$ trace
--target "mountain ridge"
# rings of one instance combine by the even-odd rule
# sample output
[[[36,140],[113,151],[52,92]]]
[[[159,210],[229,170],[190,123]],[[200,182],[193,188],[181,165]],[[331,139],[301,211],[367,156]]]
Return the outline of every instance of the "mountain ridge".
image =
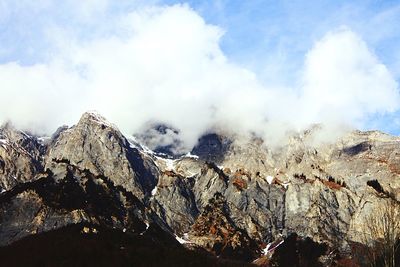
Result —
[[[269,149],[261,139],[235,140],[213,134],[205,135],[189,154],[171,158],[150,150],[123,135],[118,128],[96,112],[86,112],[75,126],[61,128],[49,139],[45,141],[17,130],[8,125],[0,129],[0,224],[0,245],[8,245],[26,236],[51,231],[77,223],[88,223],[139,235],[145,233],[152,224],[190,249],[205,249],[213,255],[250,262],[259,258],[270,259],[272,251],[264,251],[268,244],[296,233],[302,238],[311,238],[313,242],[326,244],[329,248],[321,258],[321,264],[338,257],[344,257],[351,251],[351,243],[363,243],[358,232],[363,231],[365,218],[372,212],[380,208],[390,199],[398,201],[400,197],[400,138],[375,131],[364,132],[354,131],[332,144],[310,145],[310,133],[291,137],[287,144],[278,149]],[[214,209],[220,216],[214,217],[206,211]]]

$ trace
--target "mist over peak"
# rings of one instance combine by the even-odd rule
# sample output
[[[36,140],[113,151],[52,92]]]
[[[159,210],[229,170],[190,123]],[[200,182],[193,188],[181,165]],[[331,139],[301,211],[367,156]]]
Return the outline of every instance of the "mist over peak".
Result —
[[[11,121],[18,127],[36,132],[51,134],[59,125],[75,123],[84,111],[93,109],[97,110],[126,133],[139,134],[151,120],[160,122],[175,129],[154,137],[164,146],[179,143],[175,150],[190,150],[201,136],[215,128],[241,135],[257,135],[273,146],[284,141],[288,133],[304,131],[316,123],[322,123],[327,131],[320,139],[331,139],[350,128],[367,128],[370,116],[394,112],[400,108],[400,97],[398,84],[389,71],[360,36],[348,27],[343,26],[329,31],[304,53],[304,65],[290,86],[268,86],[252,70],[232,61],[220,47],[225,29],[208,23],[188,5],[168,6],[146,6],[124,13],[119,13],[112,18],[110,25],[113,31],[82,39],[62,26],[50,27],[53,38],[49,40],[52,48],[44,61],[28,65],[17,62],[7,62],[0,64],[0,78],[2,85],[0,103],[0,122]]]

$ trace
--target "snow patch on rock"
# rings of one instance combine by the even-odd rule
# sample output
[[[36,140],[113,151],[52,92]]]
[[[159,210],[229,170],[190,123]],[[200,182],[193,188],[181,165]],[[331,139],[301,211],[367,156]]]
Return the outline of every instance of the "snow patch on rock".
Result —
[[[117,127],[113,124],[108,121],[102,115],[96,111],[88,111],[86,113],[90,120],[94,121],[95,122],[100,123],[107,126],[111,128],[117,129]]]
[[[0,139],[0,145],[4,148],[6,148],[8,144],[8,140],[4,139]]]
[[[142,232],[139,234],[142,235],[149,229],[150,225],[147,221],[144,221],[145,225],[146,225],[146,229]]]
[[[266,179],[269,184],[272,184],[273,180],[274,182],[274,177],[270,176],[267,176]]]
[[[151,190],[151,194],[152,196],[156,195],[157,191],[158,191],[158,187],[156,185],[152,191]]]
[[[151,155],[155,155],[155,152],[150,149],[147,147],[143,145],[141,145],[142,150],[147,154]]]
[[[166,170],[170,170],[170,171],[174,170],[175,166],[174,168],[175,160],[168,159],[164,159],[164,161],[166,165]]]
[[[188,158],[199,159],[199,156],[191,154],[189,151],[188,153],[183,156],[184,157]]]
[[[282,240],[277,243],[277,241],[272,242],[267,245],[262,251],[263,255],[267,256],[268,254],[272,252],[284,242],[284,240]]]
[[[178,237],[179,236],[175,235],[176,240],[181,244],[186,244],[191,243],[190,241],[183,239],[188,237],[188,235],[186,234],[184,234],[184,238]]]
[[[273,243],[268,243],[266,247],[262,250],[262,254],[266,256],[267,255],[272,244]]]

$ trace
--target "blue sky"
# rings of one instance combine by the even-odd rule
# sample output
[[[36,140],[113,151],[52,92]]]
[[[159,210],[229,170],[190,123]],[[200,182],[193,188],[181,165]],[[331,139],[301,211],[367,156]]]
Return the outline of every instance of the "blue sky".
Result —
[[[249,71],[257,77],[257,81],[265,87],[295,88],[303,75],[306,56],[321,39],[328,33],[344,27],[359,37],[367,46],[369,50],[388,70],[394,81],[400,82],[400,32],[398,28],[400,24],[400,3],[396,1],[273,1],[260,0],[248,1],[225,0],[203,1],[109,1],[105,0],[84,2],[72,0],[58,1],[47,0],[35,1],[18,1],[0,0],[0,65],[15,61],[19,66],[26,67],[53,62],[60,56],[64,62],[69,60],[62,51],[77,44],[83,47],[85,43],[117,37],[124,41],[125,35],[130,35],[130,30],[121,26],[120,22],[132,12],[141,12],[151,5],[162,8],[181,3],[203,19],[206,25],[217,27],[221,33],[216,42],[223,56],[232,64]],[[399,136],[400,132],[399,110],[393,113],[381,108],[364,114],[362,128],[376,128]],[[297,93],[297,89],[287,91]]]
[[[400,22],[400,1],[370,1],[366,0],[356,1],[302,1],[298,0],[290,1],[267,1],[263,0],[247,1],[221,1],[189,1],[190,6],[200,13],[207,22],[221,26],[226,31],[221,43],[222,49],[234,60],[251,67],[256,71],[271,78],[267,73],[263,73],[263,68],[270,57],[280,57],[283,67],[282,71],[291,76],[303,63],[304,55],[316,41],[322,37],[326,32],[344,25],[349,27],[363,38],[384,64],[389,67],[396,79],[400,77],[399,63],[400,59],[400,54],[397,49],[400,43],[400,32],[398,26]],[[169,4],[181,1],[164,1]]]
[[[400,3],[396,1],[370,1],[366,0],[354,1],[267,1],[263,0],[245,1],[230,0],[180,1],[153,1],[153,3],[162,5],[187,4],[202,16],[207,23],[217,25],[225,30],[221,43],[222,50],[234,61],[251,66],[256,70],[261,71],[266,58],[281,54],[281,61],[288,61],[292,72],[302,64],[304,55],[314,42],[320,38],[328,31],[344,25],[349,27],[363,37],[383,63],[389,67],[397,79],[400,77],[398,48],[400,41],[400,34],[398,30],[400,23]],[[106,32],[114,29],[107,29],[107,18],[136,9],[144,4],[138,1],[116,1],[109,3],[107,9],[99,15],[105,20],[104,24],[92,19],[85,19],[77,7],[79,1],[38,1],[39,4],[28,1],[4,1],[0,2],[0,14],[1,62],[16,60],[28,64],[42,59],[41,57],[49,44],[46,36],[46,30],[52,25],[62,26],[83,36],[91,36],[97,31]],[[44,3],[41,7],[40,2]]]

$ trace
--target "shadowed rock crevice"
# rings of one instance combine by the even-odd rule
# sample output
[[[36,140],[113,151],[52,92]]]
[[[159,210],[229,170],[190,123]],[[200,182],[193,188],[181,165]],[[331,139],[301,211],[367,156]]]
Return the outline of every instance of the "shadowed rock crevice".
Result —
[[[343,153],[349,156],[354,156],[363,152],[368,151],[372,149],[372,145],[370,143],[366,142],[363,142],[356,145],[342,149]]]
[[[135,173],[135,178],[137,182],[144,194],[149,195],[152,189],[156,186],[158,182],[158,178],[157,171],[155,167],[152,163],[146,163],[141,156],[138,150],[134,148],[129,147],[125,147],[126,151],[126,156],[129,163],[132,169]]]
[[[373,188],[377,193],[384,194],[386,193],[379,182],[375,179],[376,180],[371,180],[367,181],[367,185]]]
[[[271,262],[271,266],[294,267],[320,267],[325,266],[319,261],[319,257],[323,255],[327,252],[328,248],[327,244],[320,244],[313,241],[309,238],[300,238],[297,234],[293,233],[286,238],[283,243],[276,248],[272,257]]]

